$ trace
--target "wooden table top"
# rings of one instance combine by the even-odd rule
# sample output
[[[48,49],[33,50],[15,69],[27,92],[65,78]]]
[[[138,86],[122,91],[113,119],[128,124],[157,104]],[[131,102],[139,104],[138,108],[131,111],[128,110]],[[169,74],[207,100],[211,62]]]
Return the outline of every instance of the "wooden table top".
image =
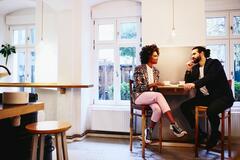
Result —
[[[72,83],[61,83],[57,82],[47,83],[17,83],[11,82],[13,83],[6,83],[0,82],[0,87],[25,87],[42,88],[57,88],[59,89],[61,94],[65,94],[66,90],[66,89],[71,88],[88,88],[93,87],[93,84],[88,84]]]
[[[175,85],[167,85],[158,87],[157,91],[161,92],[163,95],[187,95],[185,96],[189,95],[189,91],[187,91],[185,90],[183,85],[178,85],[179,84]]]
[[[36,102],[32,103],[16,105],[2,105],[1,103],[0,108],[0,119],[3,119],[17,116],[26,114],[39,111],[39,110],[43,110],[44,108],[44,103],[42,102]]]

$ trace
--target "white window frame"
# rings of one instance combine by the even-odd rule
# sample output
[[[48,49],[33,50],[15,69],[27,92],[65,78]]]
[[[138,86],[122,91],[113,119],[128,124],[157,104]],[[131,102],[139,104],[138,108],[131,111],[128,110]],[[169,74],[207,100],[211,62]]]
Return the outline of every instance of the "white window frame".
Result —
[[[206,17],[205,22],[207,18],[221,17],[225,17],[226,19],[226,29],[225,27],[226,31],[226,35],[224,36],[207,36],[207,31],[206,29],[206,34],[207,40],[214,39],[228,39],[229,37],[229,13],[227,12],[208,12],[206,13]]]
[[[230,14],[230,23],[231,27],[233,23],[233,16],[240,16],[240,11],[231,11]],[[232,30],[230,30],[230,38],[235,39],[236,38],[240,38],[240,34],[238,35],[234,35],[232,34]]]
[[[98,70],[98,63],[94,63],[97,64],[93,67],[95,68],[94,70],[96,74],[93,75],[95,75],[94,80],[94,84],[98,84],[96,85],[94,85],[95,96],[94,100],[95,98],[95,103],[98,104],[105,104],[109,105],[114,103],[114,99],[112,100],[98,100],[98,95],[99,97],[98,92],[99,94],[98,81],[99,80],[98,77],[99,77]],[[101,49],[113,49],[115,54],[116,52],[116,47],[112,46],[114,45],[110,45],[104,44],[106,45],[97,45],[95,51],[95,62],[97,62],[98,56],[98,51]],[[114,75],[113,80],[113,86],[116,86],[116,80]],[[114,63],[114,73],[112,74],[116,74],[116,63]],[[114,91],[114,93],[113,97],[115,97],[116,96],[116,92]],[[114,61],[116,61],[116,56],[114,56]],[[113,89],[115,90],[115,88]]]
[[[31,28],[32,29],[36,27],[33,25],[22,25],[18,26],[10,26],[10,38],[12,45],[14,41],[14,30],[24,30],[26,31],[25,44],[23,45],[15,45],[16,49],[16,52],[24,52],[25,58],[24,56],[25,62],[25,69],[24,78],[24,82],[31,82],[31,57],[31,53],[32,51],[36,53],[35,50],[35,44],[32,44],[29,37],[30,37]],[[13,69],[17,74],[18,72],[18,56],[20,55],[14,55],[13,64]],[[18,75],[15,75],[13,79],[14,81],[18,81]],[[25,88],[25,91],[29,91],[32,89],[28,88]],[[36,39],[36,34],[35,37]]]
[[[116,36],[118,35],[114,34],[113,40],[99,41],[98,38],[99,37],[98,32],[98,25],[109,24],[113,24],[114,26],[114,33],[116,33],[116,20],[114,19],[97,19],[99,20],[94,20],[94,25],[95,23],[94,30],[95,38],[94,36],[95,43],[96,45],[101,44],[111,44],[115,43],[116,39]]]
[[[93,46],[95,57],[95,62],[98,62],[97,61],[98,56],[97,56],[99,49],[109,48],[113,48],[116,54],[114,58],[114,78],[113,82],[114,90],[114,99],[112,100],[98,100],[98,74],[93,74],[95,75],[94,80],[94,88],[95,94],[94,103],[96,104],[117,105],[128,105],[130,101],[124,100],[119,100],[121,99],[121,95],[120,90],[121,90],[120,85],[121,81],[120,68],[120,61],[119,48],[122,47],[136,47],[136,54],[137,62],[139,58],[138,54],[140,50],[141,40],[141,32],[140,27],[141,29],[140,22],[140,17],[128,17],[126,18],[113,18],[99,19],[95,19],[93,20],[94,28],[94,42]],[[136,22],[138,27],[137,30],[137,35],[136,40],[122,40],[119,38],[120,32],[120,24],[123,22]],[[114,30],[115,32],[114,41],[99,41],[98,38],[98,25],[101,24],[114,24],[115,28]],[[94,69],[94,73],[98,73],[98,65],[99,64],[95,63]],[[136,65],[139,64],[138,62]]]
[[[234,53],[233,53],[231,54],[230,55],[230,65],[231,63],[230,67],[231,69],[230,68],[232,77],[233,80],[235,76],[234,73]],[[233,46],[235,43],[239,43],[240,45],[240,38],[238,39],[236,39],[230,40],[230,51],[234,52],[233,51],[234,47]],[[233,92],[235,92],[234,86],[232,86],[233,88]],[[240,104],[240,101],[237,102]],[[235,96],[235,93],[234,94]]]
[[[131,43],[133,44],[121,43],[123,44],[119,44],[117,48],[117,49],[120,49],[120,47],[136,47],[136,66],[138,65],[140,61],[139,60],[139,55],[138,53],[140,52],[140,48],[138,44],[134,43],[136,44]],[[118,87],[119,91],[118,89],[117,92],[115,93],[117,93],[116,97],[117,99],[116,103],[120,105],[127,105],[129,104],[129,100],[121,100],[121,89],[122,88]],[[118,63],[119,65],[117,67],[117,71],[119,76],[118,77],[117,82],[118,80],[117,85],[120,86],[121,82],[121,78],[120,63],[120,55],[119,50],[117,52],[119,56],[118,57]]]
[[[207,40],[207,45],[219,45],[223,44],[226,45],[226,59],[225,64],[226,62],[225,68],[224,68],[228,79],[231,79],[232,78],[230,73],[231,73],[230,57],[229,48],[229,41],[227,40],[222,39],[220,40]]]
[[[121,43],[128,43],[126,44],[133,43],[135,44],[136,42],[140,43],[141,36],[140,33],[141,27],[140,22],[141,24],[140,19],[140,18],[133,17],[131,18],[119,18],[117,22],[117,38],[119,42],[119,43],[123,44]],[[120,27],[121,23],[127,23],[130,22],[128,23],[135,22],[137,23],[137,36],[135,40],[124,40],[120,39]]]
[[[238,11],[223,11],[219,12],[219,11],[206,12],[206,18],[211,17],[221,17],[225,16],[226,18],[227,35],[225,36],[206,36],[207,39],[206,44],[226,44],[228,50],[226,54],[226,66],[227,66],[226,70],[226,74],[229,79],[234,79],[234,60],[233,45],[235,42],[239,43],[240,41],[240,35],[232,35],[232,31],[230,26],[232,26],[232,22],[233,16],[240,16],[240,10],[236,10]],[[233,106],[235,106],[239,107],[240,101],[235,101]],[[235,91],[234,89],[234,85],[232,86],[233,88],[233,92]]]

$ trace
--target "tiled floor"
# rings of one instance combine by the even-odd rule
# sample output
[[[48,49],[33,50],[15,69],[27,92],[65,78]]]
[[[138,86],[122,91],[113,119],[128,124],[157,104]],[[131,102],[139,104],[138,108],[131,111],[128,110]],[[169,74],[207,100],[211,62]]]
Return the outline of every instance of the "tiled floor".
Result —
[[[68,148],[69,160],[142,160],[141,155],[141,146],[139,141],[134,141],[133,152],[129,151],[129,139],[109,138],[86,137],[85,139],[76,142],[68,143]],[[146,150],[146,158],[144,159],[151,160],[191,160],[195,159],[194,156],[193,147],[175,147],[163,146],[162,153],[159,153],[156,145],[152,145],[154,146],[149,146]],[[216,160],[220,159],[220,154],[215,153],[211,152],[207,153],[203,150],[198,153],[200,153],[198,160]],[[233,146],[233,155],[235,155],[237,148],[240,148],[240,146]],[[53,160],[56,160],[55,152],[53,152]]]

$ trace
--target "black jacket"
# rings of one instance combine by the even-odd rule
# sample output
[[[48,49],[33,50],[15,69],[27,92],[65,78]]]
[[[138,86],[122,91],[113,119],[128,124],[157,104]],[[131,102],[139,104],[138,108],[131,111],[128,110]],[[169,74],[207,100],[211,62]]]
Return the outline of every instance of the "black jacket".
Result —
[[[204,68],[204,77],[200,79],[199,78],[200,74],[199,69],[200,65],[199,64],[195,65],[192,69],[192,71],[186,71],[185,75],[185,79],[186,83],[194,83],[197,90],[196,96],[203,96],[202,92],[200,92],[199,88],[206,86],[207,89],[212,99],[215,99],[221,97],[226,97],[228,100],[233,101],[234,101],[234,99],[232,91],[227,79],[224,69],[219,60],[215,59],[208,58],[206,61]]]

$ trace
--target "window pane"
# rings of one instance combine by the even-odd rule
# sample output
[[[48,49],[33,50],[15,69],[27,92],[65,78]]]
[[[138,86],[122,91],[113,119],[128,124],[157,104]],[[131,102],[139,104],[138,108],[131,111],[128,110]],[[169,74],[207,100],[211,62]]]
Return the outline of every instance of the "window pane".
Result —
[[[98,78],[99,84],[99,91],[98,96],[99,100],[113,100],[114,90],[113,85],[114,67],[114,49],[101,49],[99,50],[98,59],[98,68],[99,80]]]
[[[120,89],[121,95],[121,100],[130,100],[129,82],[129,79],[132,78],[133,72],[133,67],[135,66],[136,62],[136,48],[134,47],[120,47],[119,52],[120,50],[120,62],[121,80],[121,91]]]
[[[30,30],[29,41],[30,44],[35,44],[35,39],[36,41],[35,36],[35,28],[31,28]]]
[[[120,39],[130,40],[132,39],[136,39],[137,37],[137,24],[136,22],[133,22],[129,23],[121,23],[120,26]]]
[[[210,55],[210,57],[214,59],[218,59],[220,61],[226,71],[226,45],[224,44],[217,44],[215,45],[207,45],[207,48],[211,50]]]
[[[114,25],[112,24],[105,24],[103,25],[99,25],[98,28],[98,37],[99,35],[98,40],[101,41],[107,41],[114,40]]]
[[[238,101],[240,101],[240,43],[236,44],[234,44],[234,72],[235,82],[234,86],[235,92],[235,99]]]
[[[30,63],[32,64],[30,64],[31,70],[30,72],[31,76],[31,82],[35,82],[35,53],[33,50],[31,53],[31,59]]]
[[[233,35],[240,35],[240,16],[234,16],[233,19]]]
[[[31,66],[30,70],[31,68],[30,73],[30,77],[31,75],[30,80],[31,82],[35,82],[35,51],[31,51],[30,57],[31,55],[30,60],[31,58],[30,63],[30,68]],[[35,88],[31,88],[31,93],[34,93],[35,92]]]
[[[18,81],[21,82],[25,82],[25,52],[17,52],[18,58]],[[24,91],[24,88],[22,87],[20,87],[20,91]]]
[[[210,19],[210,17],[206,19],[207,31],[207,36],[226,36],[226,18],[224,17],[211,17]]]
[[[14,34],[13,32],[14,36],[13,34],[14,40],[14,45],[24,45],[26,40],[26,31],[24,30],[14,30]]]

